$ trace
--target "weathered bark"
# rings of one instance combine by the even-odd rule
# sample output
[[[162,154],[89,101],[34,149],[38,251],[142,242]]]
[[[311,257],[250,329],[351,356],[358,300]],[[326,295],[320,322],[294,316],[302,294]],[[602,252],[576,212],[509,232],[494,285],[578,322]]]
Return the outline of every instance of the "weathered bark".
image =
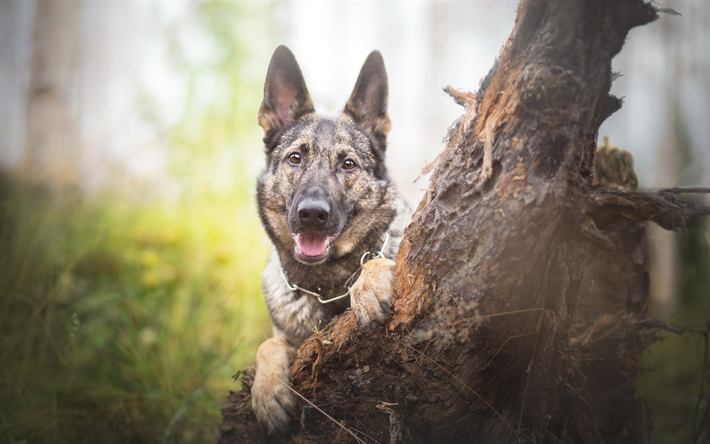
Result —
[[[37,1],[36,10],[26,126],[27,134],[27,142],[23,165],[23,176],[30,183],[53,189],[76,185],[78,181],[78,146],[76,128],[69,102],[78,46],[76,31],[79,17],[79,1]]]
[[[394,316],[387,328],[371,334],[358,333],[353,315],[348,312],[311,338],[298,351],[292,367],[293,387],[307,399],[292,426],[289,442],[536,442],[613,443],[650,442],[651,427],[644,402],[633,395],[639,356],[662,323],[644,319],[648,284],[644,248],[644,221],[652,220],[674,230],[690,215],[709,212],[678,199],[674,193],[634,191],[633,171],[628,169],[628,157],[602,149],[605,190],[593,182],[599,124],[621,106],[621,100],[609,95],[612,57],[618,53],[630,28],[656,20],[657,10],[641,1],[522,1],[519,7],[515,30],[501,53],[499,69],[493,74],[482,97],[448,90],[466,109],[434,167],[430,187],[407,230],[397,261],[397,299]],[[248,371],[244,388],[225,405],[221,442],[260,442],[264,440],[249,409]],[[317,411],[310,403],[327,412],[334,420]]]

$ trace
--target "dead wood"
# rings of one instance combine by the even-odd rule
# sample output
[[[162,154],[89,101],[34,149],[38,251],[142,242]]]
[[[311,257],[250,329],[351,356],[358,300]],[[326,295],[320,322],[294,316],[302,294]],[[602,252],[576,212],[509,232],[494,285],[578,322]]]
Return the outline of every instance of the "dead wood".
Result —
[[[656,20],[658,11],[641,0],[609,2],[521,1],[514,31],[502,50],[497,69],[488,77],[486,90],[476,94],[448,91],[466,110],[449,133],[447,144],[434,165],[429,189],[406,232],[396,264],[398,297],[393,318],[386,329],[366,334],[357,331],[353,313],[346,313],[303,344],[292,365],[293,387],[332,419],[303,402],[285,442],[451,443],[462,442],[519,443],[651,443],[651,426],[645,403],[633,394],[640,354],[663,325],[644,319],[648,286],[645,252],[645,220],[676,230],[690,214],[707,214],[707,210],[680,199],[675,191],[635,191],[635,175],[626,153],[596,147],[599,125],[621,106],[621,100],[610,95],[612,57],[619,52],[630,29]],[[244,391],[232,394],[224,409],[221,442],[265,442],[249,409],[249,376],[245,371]]]

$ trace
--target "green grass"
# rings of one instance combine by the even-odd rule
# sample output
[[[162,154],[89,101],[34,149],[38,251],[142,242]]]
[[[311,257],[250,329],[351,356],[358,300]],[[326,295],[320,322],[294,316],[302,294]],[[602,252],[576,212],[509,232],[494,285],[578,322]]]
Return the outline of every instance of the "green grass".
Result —
[[[271,324],[261,295],[260,278],[268,248],[246,185],[237,186],[238,192],[189,199],[174,204],[144,203],[103,195],[85,200],[28,191],[4,176],[0,191],[0,373],[0,442],[162,442],[169,423],[184,404],[188,406],[171,430],[169,442],[216,442],[222,403],[229,389],[237,388],[230,375],[252,361],[259,342],[270,334]]]

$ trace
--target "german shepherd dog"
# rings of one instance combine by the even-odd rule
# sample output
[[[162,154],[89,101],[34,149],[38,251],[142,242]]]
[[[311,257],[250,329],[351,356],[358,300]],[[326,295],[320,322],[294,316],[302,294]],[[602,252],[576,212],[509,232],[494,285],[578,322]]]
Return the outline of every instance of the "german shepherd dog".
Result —
[[[268,70],[258,121],[263,130],[267,164],[258,181],[257,192],[259,215],[272,244],[271,254],[263,275],[263,290],[274,326],[273,337],[261,344],[256,354],[256,374],[252,390],[252,408],[263,429],[269,434],[280,434],[286,429],[293,415],[295,400],[286,384],[290,383],[290,361],[296,348],[310,335],[315,327],[352,308],[362,330],[366,331],[386,321],[391,314],[394,259],[411,212],[397,194],[384,165],[386,138],[390,125],[387,109],[388,83],[383,59],[379,51],[373,51],[364,63],[351,96],[340,115],[332,118],[316,115],[300,69],[292,52],[284,45],[274,51]]]

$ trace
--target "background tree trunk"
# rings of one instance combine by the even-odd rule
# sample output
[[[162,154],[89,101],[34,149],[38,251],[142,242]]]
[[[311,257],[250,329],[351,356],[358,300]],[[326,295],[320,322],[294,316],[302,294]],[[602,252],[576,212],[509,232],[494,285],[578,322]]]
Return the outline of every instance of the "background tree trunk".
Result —
[[[80,3],[75,1],[37,1],[36,7],[26,127],[27,131],[27,142],[23,165],[23,176],[29,182],[55,189],[78,184],[78,142],[75,123],[69,103],[77,52],[77,34]]]
[[[352,313],[346,313],[307,341],[298,352],[292,366],[293,389],[309,399],[298,413],[289,442],[567,442],[581,443],[650,442],[651,427],[644,402],[633,395],[640,354],[662,323],[644,319],[648,286],[643,221],[652,220],[667,229],[676,229],[687,216],[708,212],[676,197],[675,191],[635,192],[636,181],[629,156],[607,146],[595,155],[599,124],[621,107],[621,100],[610,95],[612,57],[619,52],[629,30],[657,19],[657,10],[640,0],[611,2],[521,1],[515,28],[501,53],[499,66],[479,95],[447,90],[467,110],[449,134],[448,144],[437,160],[428,191],[407,230],[397,261],[397,299],[394,316],[387,328],[371,334],[359,334]],[[250,369],[242,377],[246,389],[232,394],[223,411],[222,442],[258,442],[264,440],[249,407]],[[316,410],[310,403],[325,411],[333,420]],[[595,161],[599,166],[595,185]]]

